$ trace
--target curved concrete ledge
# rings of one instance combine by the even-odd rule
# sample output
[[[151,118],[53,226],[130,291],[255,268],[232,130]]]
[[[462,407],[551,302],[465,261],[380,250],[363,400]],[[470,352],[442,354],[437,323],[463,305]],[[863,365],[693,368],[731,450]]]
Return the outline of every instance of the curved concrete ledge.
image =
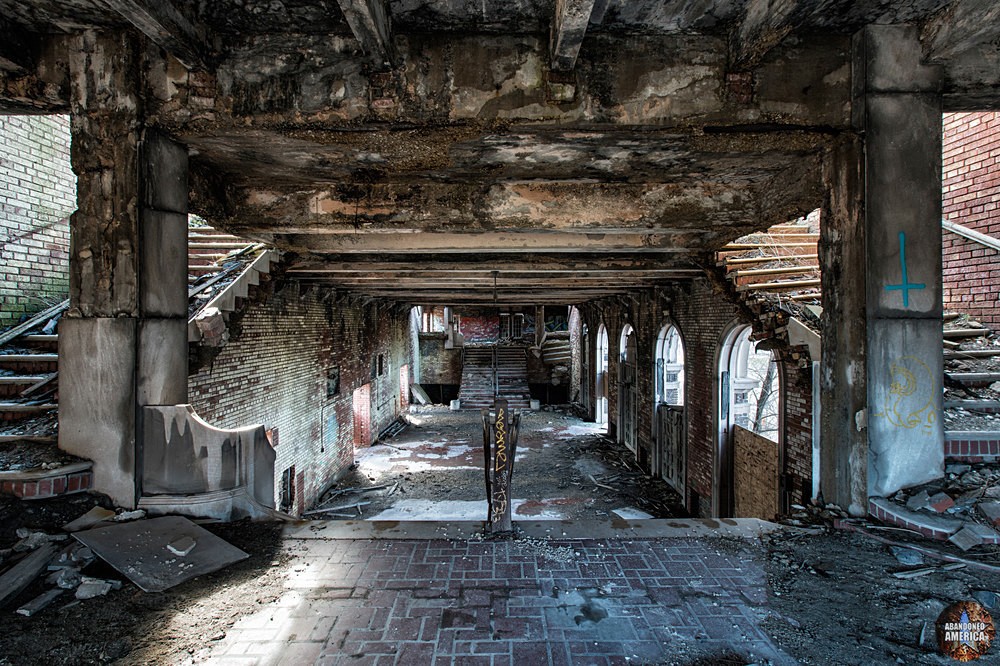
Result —
[[[263,425],[256,425],[230,430],[216,428],[199,417],[190,405],[145,406],[142,411],[143,430],[141,492],[139,506],[162,513],[176,513],[230,520],[248,516],[259,517],[274,508],[274,466],[276,456]]]
[[[205,517],[228,521],[237,520],[248,517],[254,520],[269,521],[296,521],[293,517],[269,507],[264,506],[248,493],[246,488],[241,487],[237,489],[203,493],[192,495],[165,495],[145,496],[140,499],[138,507],[144,509],[150,516],[171,515],[184,515],[194,517]]]

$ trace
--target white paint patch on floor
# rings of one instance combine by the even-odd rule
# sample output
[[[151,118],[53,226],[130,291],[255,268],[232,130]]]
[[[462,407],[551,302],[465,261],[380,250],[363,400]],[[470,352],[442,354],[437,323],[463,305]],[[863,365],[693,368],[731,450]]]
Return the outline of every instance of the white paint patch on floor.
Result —
[[[566,427],[560,430],[559,435],[560,439],[566,439],[578,436],[584,435],[607,434],[603,427],[595,424],[593,425],[576,425],[574,424]]]
[[[466,520],[477,521],[485,520],[487,513],[487,500],[454,500],[438,501],[418,499],[404,499],[396,502],[390,507],[365,520],[376,521],[386,521],[390,520],[405,521],[462,521]],[[529,516],[520,517],[517,513],[518,509],[526,500],[516,498],[511,504],[515,520],[521,518],[533,520],[561,520],[567,518],[564,514],[550,508]]]
[[[652,515],[641,510],[631,507],[624,507],[613,509],[612,512],[621,518],[629,520],[652,519]]]

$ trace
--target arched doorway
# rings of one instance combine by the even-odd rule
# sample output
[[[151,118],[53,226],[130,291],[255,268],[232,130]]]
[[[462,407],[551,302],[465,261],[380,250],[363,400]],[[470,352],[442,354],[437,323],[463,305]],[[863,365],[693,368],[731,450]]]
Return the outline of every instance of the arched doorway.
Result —
[[[609,341],[606,327],[602,323],[598,330],[596,343],[595,384],[595,422],[606,426],[608,419],[608,406],[607,387],[609,352]]]
[[[653,434],[654,442],[652,471],[654,476],[662,477],[683,496],[685,491],[686,465],[686,435],[684,401],[684,369],[685,359],[683,342],[679,330],[671,324],[666,324],[660,330],[654,352],[654,402]]]
[[[718,442],[716,479],[716,512],[723,516],[773,518],[778,512],[780,488],[781,449],[780,374],[777,362],[765,341],[750,341],[751,327],[739,326],[731,329],[722,346],[719,359]]]
[[[619,410],[618,428],[619,440],[630,450],[634,453],[638,454],[637,439],[637,361],[636,338],[635,332],[630,325],[625,325],[621,334],[619,348],[620,359],[619,374],[619,392],[618,396]]]

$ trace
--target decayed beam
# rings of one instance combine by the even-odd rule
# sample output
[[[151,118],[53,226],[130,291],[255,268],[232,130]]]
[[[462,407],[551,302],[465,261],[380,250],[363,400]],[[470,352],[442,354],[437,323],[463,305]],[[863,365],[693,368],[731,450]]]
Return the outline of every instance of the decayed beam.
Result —
[[[552,69],[558,71],[571,71],[575,66],[576,60],[589,23],[595,0],[556,0],[550,36],[550,61]]]
[[[795,28],[798,21],[816,11],[826,3],[821,1],[811,0],[749,0],[745,6],[743,17],[732,33],[730,41],[730,70],[735,71],[747,71],[753,69],[769,51],[782,42]]]
[[[955,0],[925,25],[922,31],[921,39],[926,58],[932,61],[946,60],[961,54],[981,44],[992,42],[1000,38],[1000,4],[994,0]]]
[[[442,254],[488,252],[504,254],[526,252],[631,252],[688,253],[702,251],[689,234],[671,233],[643,233],[595,234],[528,231],[521,232],[449,233],[404,233],[387,231],[382,233],[318,235],[291,234],[287,235],[275,234],[274,243],[278,247],[324,253],[369,254],[413,253],[417,254],[438,253]]]
[[[365,53],[379,60],[380,64],[387,67],[395,67],[398,63],[398,57],[392,43],[392,34],[388,9],[384,0],[337,0],[352,31]]]
[[[483,252],[450,254],[445,257],[429,257],[424,254],[395,253],[391,255],[328,253],[317,256],[304,255],[293,263],[292,270],[308,270],[316,272],[363,272],[377,270],[390,272],[420,270],[447,271],[487,271],[512,272],[535,271],[588,271],[669,270],[687,275],[703,275],[702,269],[674,253],[653,252],[640,254],[625,252],[580,255],[548,253],[533,253],[520,256],[516,263],[511,263],[509,255],[487,251]]]
[[[206,61],[209,50],[207,43],[199,34],[197,29],[187,17],[170,2],[163,0],[104,0],[107,4],[125,18],[150,39],[175,57],[189,69],[207,69]]]

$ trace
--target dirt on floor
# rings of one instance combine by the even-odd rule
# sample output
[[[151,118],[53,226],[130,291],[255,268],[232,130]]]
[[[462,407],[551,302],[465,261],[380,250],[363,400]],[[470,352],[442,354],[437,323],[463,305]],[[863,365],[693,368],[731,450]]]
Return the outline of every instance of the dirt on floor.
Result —
[[[966,554],[950,544],[935,543],[909,534],[904,530],[876,527],[865,534],[829,529],[824,534],[812,535],[783,531],[764,538],[762,545],[766,550],[770,613],[763,626],[781,647],[804,664],[830,665],[911,664],[953,664],[958,662],[941,654],[936,642],[935,621],[947,606],[958,601],[974,601],[983,591],[1000,592],[1000,548],[982,546]],[[892,545],[879,541],[884,538],[903,546],[915,546],[995,568],[991,572],[971,565],[947,571],[948,562],[924,555],[922,564],[903,564],[892,552]],[[912,578],[896,578],[893,573],[933,568],[933,572]],[[1000,663],[998,646],[994,645],[981,663]],[[1000,608],[992,609],[993,617],[1000,617]]]
[[[250,558],[157,594],[144,593],[99,559],[81,572],[97,578],[123,580],[123,585],[104,596],[81,601],[74,600],[72,592],[64,593],[54,604],[30,618],[15,613],[15,609],[53,587],[40,578],[0,612],[0,666],[116,664],[129,665],[182,664],[203,647],[221,639],[237,619],[280,597],[289,559],[281,550],[281,524],[241,522],[226,524],[208,524],[203,527],[248,553]],[[108,498],[92,493],[37,501],[24,501],[0,495],[0,564],[9,557],[19,526],[57,535],[62,525],[96,506],[112,507]]]
[[[585,519],[608,519],[613,511],[639,511],[659,519],[686,516],[681,496],[662,480],[649,477],[634,461],[634,455],[592,423],[583,422],[567,409],[523,413],[512,481],[515,521],[534,518]],[[485,499],[481,416],[478,411],[428,407],[407,416],[407,427],[398,435],[356,452],[356,466],[321,498],[317,506],[337,511],[316,516],[371,519],[395,508],[399,511],[421,510],[424,518],[433,520],[437,510],[440,517],[462,515],[462,506]],[[486,512],[468,514],[469,519],[484,520]],[[368,503],[354,508],[343,508],[363,502]]]

